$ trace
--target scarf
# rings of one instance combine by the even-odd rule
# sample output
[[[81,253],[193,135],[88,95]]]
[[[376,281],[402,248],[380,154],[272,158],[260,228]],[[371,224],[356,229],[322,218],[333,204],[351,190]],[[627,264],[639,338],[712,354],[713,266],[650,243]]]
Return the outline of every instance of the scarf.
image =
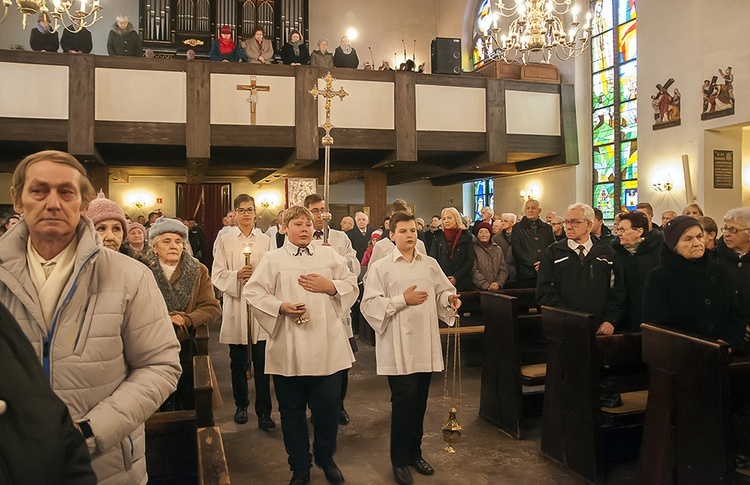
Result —
[[[639,238],[638,240],[631,245],[627,246],[622,246],[632,255],[634,255],[637,251],[639,247],[644,240],[644,238]]]
[[[236,46],[231,37],[229,39],[225,39],[220,36],[219,41],[219,47],[220,53],[225,55],[230,54],[235,50]]]
[[[259,42],[256,38],[255,41],[258,47],[259,52],[262,52],[263,50],[263,45],[262,40],[260,41]]]
[[[298,41],[296,41],[291,43],[293,48],[293,50],[295,57],[299,57],[300,55],[300,42]]]
[[[454,252],[460,238],[462,231],[459,227],[454,228],[444,229],[443,231],[448,242],[451,247],[449,259],[453,260]]]
[[[485,243],[482,243],[480,240],[479,242],[485,249],[489,249],[493,244],[493,242],[491,238]]]
[[[352,49],[351,44],[347,45],[348,46],[340,45],[340,47],[341,49],[344,54],[349,55],[352,51]]]
[[[179,262],[180,273],[177,279],[170,285],[160,264],[158,256],[153,250],[149,250],[145,257],[148,266],[153,273],[159,288],[163,296],[169,312],[184,312],[195,288],[197,283],[199,267],[199,262],[184,251]]]

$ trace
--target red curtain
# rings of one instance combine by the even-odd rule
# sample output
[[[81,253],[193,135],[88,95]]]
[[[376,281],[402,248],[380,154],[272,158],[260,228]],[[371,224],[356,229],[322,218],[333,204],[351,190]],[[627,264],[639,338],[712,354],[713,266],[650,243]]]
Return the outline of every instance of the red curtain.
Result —
[[[227,184],[203,184],[203,203],[201,206],[201,224],[204,229],[206,250],[204,256],[204,261],[208,268],[211,268],[213,260],[212,256],[214,239],[219,230],[223,227],[222,220],[226,213],[230,208],[223,196],[223,187]]]

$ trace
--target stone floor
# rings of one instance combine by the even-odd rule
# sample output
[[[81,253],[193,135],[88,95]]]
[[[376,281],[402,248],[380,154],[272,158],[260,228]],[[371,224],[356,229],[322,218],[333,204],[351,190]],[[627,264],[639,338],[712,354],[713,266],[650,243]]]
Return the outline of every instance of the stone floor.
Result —
[[[414,483],[438,485],[447,484],[577,484],[582,482],[543,459],[539,453],[541,430],[541,419],[531,420],[528,438],[522,441],[514,440],[480,418],[478,414],[481,367],[464,367],[463,381],[464,400],[458,418],[463,428],[463,440],[456,446],[457,454],[447,454],[439,431],[447,418],[448,401],[443,397],[443,374],[434,374],[426,416],[423,443],[424,458],[436,468],[435,476],[426,477],[413,473]],[[350,371],[349,388],[345,406],[351,417],[350,424],[339,428],[338,450],[334,457],[348,483],[365,485],[394,483],[389,458],[390,396],[386,378],[375,374],[375,348],[360,342],[355,365]],[[216,411],[216,422],[221,428],[232,484],[287,484],[291,476],[284,448],[276,402],[272,416],[278,427],[270,432],[259,431],[252,408],[253,394],[251,381],[250,422],[239,427],[233,420],[234,408],[229,373],[228,346],[218,344],[219,324],[211,332],[210,355],[219,380],[225,405]],[[626,484],[635,483],[635,466],[631,465],[614,471],[607,483]],[[312,484],[326,484],[321,470],[313,467]]]

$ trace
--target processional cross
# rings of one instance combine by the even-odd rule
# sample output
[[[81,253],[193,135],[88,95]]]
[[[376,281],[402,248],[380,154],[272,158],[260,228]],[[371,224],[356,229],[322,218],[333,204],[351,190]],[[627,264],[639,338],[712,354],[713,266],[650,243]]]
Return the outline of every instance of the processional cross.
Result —
[[[257,79],[255,76],[251,76],[251,85],[237,85],[236,88],[238,90],[246,90],[250,91],[250,95],[247,101],[250,103],[251,121],[251,125],[256,125],[256,111],[258,99],[257,92],[259,91],[266,92],[270,91],[270,86],[261,86],[257,85]]]
[[[330,170],[330,150],[334,141],[330,134],[330,132],[333,127],[330,121],[331,104],[331,100],[338,96],[342,101],[348,94],[342,87],[337,91],[333,90],[332,85],[334,80],[329,71],[323,79],[326,83],[326,87],[322,91],[318,89],[318,82],[316,81],[313,87],[309,92],[315,100],[320,95],[326,98],[325,104],[326,120],[323,126],[326,132],[322,140],[325,152],[324,181],[324,194],[325,206],[323,214],[320,215],[325,224],[324,229],[324,243],[328,243],[329,223],[332,218],[329,208]]]

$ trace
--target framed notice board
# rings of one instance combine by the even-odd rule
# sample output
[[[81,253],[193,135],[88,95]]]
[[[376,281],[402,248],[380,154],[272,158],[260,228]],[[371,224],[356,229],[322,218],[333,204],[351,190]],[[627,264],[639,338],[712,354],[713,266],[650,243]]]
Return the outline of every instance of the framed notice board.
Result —
[[[733,189],[733,151],[727,150],[713,150],[714,187],[716,189]]]

